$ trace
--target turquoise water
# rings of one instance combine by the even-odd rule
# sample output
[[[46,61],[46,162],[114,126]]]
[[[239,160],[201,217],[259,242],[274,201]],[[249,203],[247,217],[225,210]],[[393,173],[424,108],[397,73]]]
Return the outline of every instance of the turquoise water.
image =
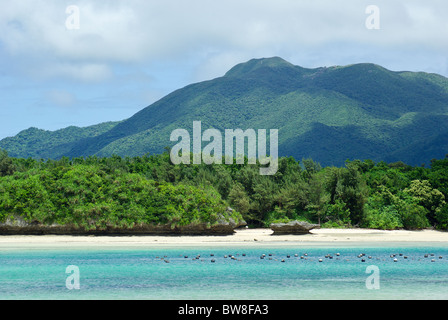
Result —
[[[127,249],[68,250],[0,250],[0,299],[102,299],[221,300],[244,299],[254,300],[341,299],[448,299],[448,247],[362,248],[319,248],[315,247],[261,248],[201,248]],[[77,266],[79,270],[79,289],[68,290],[65,280],[73,274],[65,272],[69,265]],[[372,273],[366,273],[367,266],[375,266],[380,273],[376,281],[380,286],[378,290],[366,288],[366,280]],[[396,255],[397,263],[391,257],[391,253]],[[363,258],[357,256],[365,252]],[[259,258],[265,253],[264,259]],[[326,257],[329,253],[332,259]]]

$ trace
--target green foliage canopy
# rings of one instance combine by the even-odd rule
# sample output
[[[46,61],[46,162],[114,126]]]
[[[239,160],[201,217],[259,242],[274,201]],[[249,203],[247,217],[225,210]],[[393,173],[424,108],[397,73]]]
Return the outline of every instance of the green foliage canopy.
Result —
[[[95,156],[42,161],[33,159],[10,158],[2,151],[0,160],[8,169],[0,178],[0,222],[17,215],[30,222],[49,224],[71,224],[87,230],[103,230],[110,227],[130,228],[144,224],[170,224],[174,227],[196,223],[215,224],[230,205],[235,210],[232,217],[236,222],[243,219],[251,226],[268,227],[272,222],[299,220],[320,224],[324,227],[359,227],[385,229],[423,229],[431,226],[443,230],[448,229],[448,206],[446,202],[448,188],[448,159],[432,160],[432,167],[413,167],[400,163],[374,162],[370,160],[360,161],[347,161],[345,167],[322,167],[311,160],[297,161],[293,158],[280,157],[278,172],[272,176],[259,176],[259,165],[174,165],[170,162],[169,153],[124,158],[117,156],[103,158]]]

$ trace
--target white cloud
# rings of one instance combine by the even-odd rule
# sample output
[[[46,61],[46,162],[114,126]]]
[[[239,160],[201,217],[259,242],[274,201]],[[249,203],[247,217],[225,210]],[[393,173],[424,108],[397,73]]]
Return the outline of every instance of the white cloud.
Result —
[[[14,105],[14,110],[8,109],[8,118],[2,126],[13,132],[24,128],[23,111],[36,107],[44,122],[72,109],[78,110],[80,119],[93,123],[131,116],[131,112],[147,105],[157,98],[184,85],[221,76],[237,63],[260,57],[280,56],[295,64],[310,67],[348,64],[362,62],[374,62],[393,70],[428,71],[448,75],[448,0],[374,0],[162,0],[0,0],[0,89],[2,93],[1,111]],[[366,30],[366,7],[373,4],[380,8],[381,30]],[[66,8],[71,5],[79,6],[79,29],[68,30],[66,26],[67,15]],[[41,106],[49,101],[55,106],[76,106],[76,108],[48,108],[48,114],[44,114]],[[92,110],[112,110],[108,113],[98,111],[96,119],[92,115]],[[111,109],[121,105],[120,115]],[[28,121],[37,127],[35,116]]]
[[[384,1],[376,1],[381,9],[383,31],[376,37],[370,37],[364,27],[366,2],[358,1],[306,1],[286,0],[268,1],[264,0],[226,1],[193,0],[141,1],[77,1],[80,11],[80,30],[69,30],[65,29],[66,3],[54,1],[23,0],[18,3],[10,1],[0,13],[0,39],[13,54],[45,54],[61,59],[84,60],[106,62],[138,62],[148,59],[159,59],[167,56],[177,56],[206,47],[221,50],[257,50],[268,47],[293,48],[322,45],[331,41],[359,42],[372,41],[379,45],[392,45],[421,44],[437,46],[446,43],[446,20],[441,12],[445,12],[448,7],[444,2],[436,1],[437,7],[431,6],[429,1],[424,4],[414,1],[389,3]]]
[[[296,63],[305,65],[313,61],[340,62],[336,57],[329,56],[327,49],[346,47],[352,51],[346,54],[346,63],[351,63],[358,58],[370,57],[390,55],[392,61],[397,60],[393,55],[400,51],[408,55],[410,65],[413,50],[424,48],[439,60],[448,53],[448,21],[446,17],[448,2],[440,0],[425,1],[407,0],[396,1],[376,0],[374,4],[381,9],[381,30],[367,30],[365,26],[367,1],[351,0],[334,1],[330,0],[303,1],[293,0],[223,0],[219,1],[201,0],[113,0],[91,1],[24,0],[18,1],[0,0],[0,51],[6,52],[24,74],[63,77],[79,81],[96,82],[111,79],[114,64],[146,64],[159,61],[201,60],[192,80],[201,75],[212,77],[221,75],[234,64],[254,57],[278,55],[287,58],[297,58]],[[65,8],[75,3],[79,7],[80,29],[68,30],[65,23],[69,17]]]
[[[271,46],[293,48],[320,45],[333,41],[358,42],[371,41],[379,45],[388,45],[423,44],[437,47],[447,42],[447,21],[444,15],[448,9],[448,3],[441,1],[376,1],[382,16],[382,29],[378,37],[370,37],[364,26],[366,2],[355,0],[336,1],[258,0],[238,0],[215,1],[204,0],[126,1],[75,1],[80,10],[80,30],[67,30],[65,26],[67,2],[35,0],[4,1],[0,15],[0,39],[12,54],[39,55],[47,54],[52,57],[82,61],[86,60],[98,62],[138,62],[148,59],[159,59],[168,56],[177,56],[206,47],[236,50],[257,50]]]

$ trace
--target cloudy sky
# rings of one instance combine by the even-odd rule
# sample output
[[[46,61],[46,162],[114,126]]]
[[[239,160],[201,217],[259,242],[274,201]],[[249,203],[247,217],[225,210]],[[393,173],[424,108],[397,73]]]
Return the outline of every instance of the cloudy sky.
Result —
[[[448,76],[448,1],[444,0],[341,0],[85,0],[0,0],[0,139],[17,133],[32,126],[48,130],[54,130],[72,125],[85,126],[107,121],[123,120],[169,93],[188,84],[219,77],[236,64],[254,58],[280,56],[294,64],[306,67],[341,65],[363,62],[376,63],[395,71],[403,70],[433,72]],[[370,11],[371,4],[380,11]]]

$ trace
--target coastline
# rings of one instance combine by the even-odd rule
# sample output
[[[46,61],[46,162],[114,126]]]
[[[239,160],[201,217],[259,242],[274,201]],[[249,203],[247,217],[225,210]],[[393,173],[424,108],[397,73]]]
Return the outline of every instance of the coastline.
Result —
[[[0,250],[29,249],[87,249],[146,248],[193,247],[253,247],[274,246],[278,247],[289,246],[354,246],[358,247],[387,246],[448,246],[448,232],[429,230],[416,231],[398,230],[391,231],[367,229],[316,229],[305,235],[273,235],[272,229],[237,229],[233,235],[219,236],[202,235],[196,236],[171,236],[153,235],[119,236],[89,236],[55,235],[33,236],[11,235],[0,236]]]

